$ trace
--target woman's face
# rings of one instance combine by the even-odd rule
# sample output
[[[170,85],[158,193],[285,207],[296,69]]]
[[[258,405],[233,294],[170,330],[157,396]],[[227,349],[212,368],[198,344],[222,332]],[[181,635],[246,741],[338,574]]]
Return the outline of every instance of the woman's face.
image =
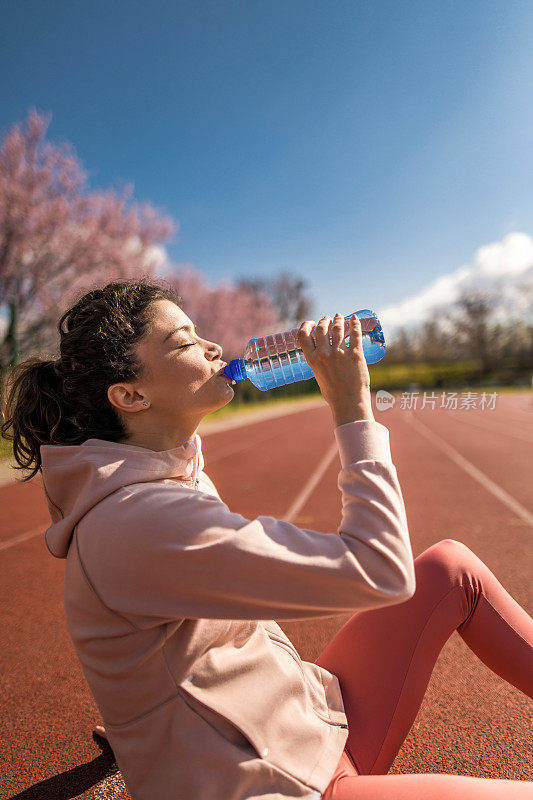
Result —
[[[144,367],[141,377],[129,384],[116,384],[112,390],[119,386],[130,386],[131,396],[115,394],[114,399],[119,401],[119,410],[126,410],[121,401],[130,405],[127,410],[143,412],[127,415],[127,425],[134,435],[141,429],[157,429],[170,435],[191,437],[193,431],[205,415],[227,404],[235,395],[229,378],[218,373],[224,365],[221,345],[203,339],[188,316],[171,300],[157,300],[152,305],[153,321],[144,337],[136,344],[136,352]],[[146,410],[142,401],[146,401],[150,404]]]

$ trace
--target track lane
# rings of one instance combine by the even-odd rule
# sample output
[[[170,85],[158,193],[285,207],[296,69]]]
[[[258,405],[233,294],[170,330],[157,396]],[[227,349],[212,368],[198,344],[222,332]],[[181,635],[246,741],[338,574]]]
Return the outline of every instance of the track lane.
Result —
[[[489,412],[439,412],[426,409],[424,411],[400,412],[404,418],[418,420],[452,447],[526,508],[533,513],[533,493],[531,489],[533,470],[533,413],[531,416],[529,429],[525,430],[514,421],[506,418],[505,399],[501,397],[498,417],[488,416]]]
[[[2,769],[2,799],[45,780],[35,797],[57,799],[62,796],[128,798],[117,775],[83,791],[87,775],[102,777],[110,766],[91,737],[92,726],[100,721],[66,631],[62,601],[63,564],[47,554],[43,539],[36,537],[0,553],[0,567],[3,579],[0,589],[1,639],[5,668],[0,735],[6,757]],[[494,777],[531,778],[527,720],[532,712],[529,701],[476,660],[455,633],[438,660],[423,706],[392,771],[445,771]],[[390,428],[392,450],[405,500],[415,556],[432,543],[446,537],[461,539],[483,559],[518,602],[530,611],[529,581],[524,572],[524,555],[531,549],[531,529],[411,429],[398,408],[375,416]],[[282,517],[305,488],[334,441],[330,412],[326,405],[225,432],[203,435],[205,468],[230,508],[252,518],[260,514]],[[50,522],[38,478],[28,484],[0,488],[2,536],[22,535],[43,520],[43,532]],[[336,483],[340,462],[337,454],[325,469],[307,502],[295,513],[294,524],[326,532],[335,531],[340,521],[340,494]],[[348,617],[281,624],[306,660],[313,660]],[[511,401],[501,412],[521,424],[532,413]],[[499,474],[507,491],[524,491],[508,469]],[[474,447],[473,463],[485,470],[486,451],[480,457],[472,441],[464,436],[460,446]],[[508,437],[510,450],[500,448],[500,460],[514,459],[514,447],[521,443]],[[432,418],[428,411],[431,425],[444,424]],[[72,794],[59,794],[68,785]]]

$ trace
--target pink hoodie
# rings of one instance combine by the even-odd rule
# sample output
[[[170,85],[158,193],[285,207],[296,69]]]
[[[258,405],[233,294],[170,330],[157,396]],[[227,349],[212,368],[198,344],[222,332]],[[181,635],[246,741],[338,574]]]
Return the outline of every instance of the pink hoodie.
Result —
[[[328,617],[401,602],[413,595],[415,583],[413,559],[401,491],[390,455],[388,429],[376,422],[363,421],[344,424],[334,429],[342,464],[337,483],[342,493],[342,521],[337,532],[319,533],[265,515],[249,520],[229,509],[204,471],[200,438],[164,452],[91,438],[79,446],[41,446],[42,474],[52,521],[45,538],[51,554],[66,559],[64,598],[67,625],[86,678],[102,716],[120,770],[133,800],[273,800],[321,797],[333,775],[349,733],[338,679],[323,668],[302,660],[276,621]]]

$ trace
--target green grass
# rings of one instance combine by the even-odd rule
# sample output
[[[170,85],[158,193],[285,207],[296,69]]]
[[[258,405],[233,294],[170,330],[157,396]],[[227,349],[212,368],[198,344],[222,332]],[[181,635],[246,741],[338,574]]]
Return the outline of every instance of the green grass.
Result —
[[[0,458],[12,458],[13,453],[12,448],[12,442],[6,440],[0,437]]]

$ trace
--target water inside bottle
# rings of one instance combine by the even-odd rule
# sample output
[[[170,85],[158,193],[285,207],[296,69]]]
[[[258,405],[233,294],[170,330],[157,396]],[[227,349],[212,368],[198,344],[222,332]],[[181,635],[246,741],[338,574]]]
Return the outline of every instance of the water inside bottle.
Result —
[[[256,338],[250,342],[244,354],[247,376],[258,389],[265,390],[297,381],[312,378],[314,374],[306,361],[298,341],[298,327],[289,331]],[[375,363],[383,357],[385,351],[384,338],[379,321],[372,311],[364,310],[356,313],[360,320],[363,336],[363,349],[367,363]],[[348,316],[345,320],[344,341],[348,345],[350,325]]]

